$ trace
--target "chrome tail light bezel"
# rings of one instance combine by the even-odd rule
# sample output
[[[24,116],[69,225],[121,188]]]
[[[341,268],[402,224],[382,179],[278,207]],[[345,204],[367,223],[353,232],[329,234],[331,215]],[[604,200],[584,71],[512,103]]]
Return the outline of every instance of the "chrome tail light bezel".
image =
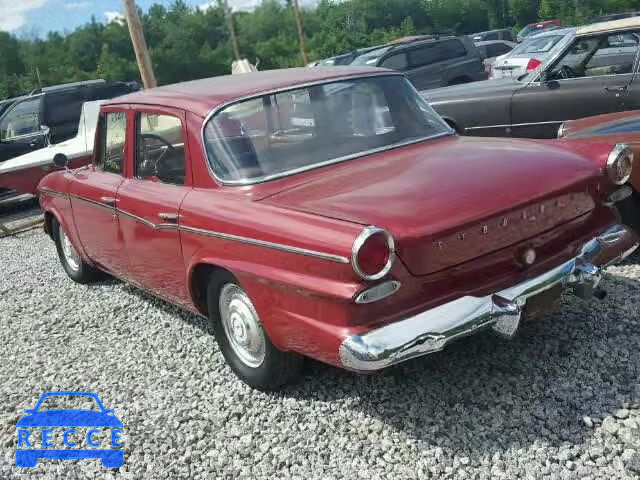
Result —
[[[608,177],[615,185],[623,185],[628,182],[632,174],[634,157],[633,152],[627,144],[616,144],[615,146],[607,158],[606,171]],[[625,157],[630,159],[630,166],[629,170],[623,178],[617,179],[618,162],[622,161]]]
[[[395,247],[396,243],[394,238],[387,230],[374,226],[366,226],[360,233],[353,242],[351,256],[351,264],[353,269],[356,274],[365,280],[370,281],[374,281],[382,279],[391,271],[396,259],[396,254]],[[358,263],[358,253],[362,247],[371,236],[382,234],[385,238],[389,252],[387,262],[381,270],[375,274],[369,275],[363,271]]]

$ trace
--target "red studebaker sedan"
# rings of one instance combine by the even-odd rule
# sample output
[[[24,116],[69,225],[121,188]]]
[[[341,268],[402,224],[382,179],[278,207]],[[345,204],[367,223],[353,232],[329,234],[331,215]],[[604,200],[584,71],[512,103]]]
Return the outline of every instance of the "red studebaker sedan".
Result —
[[[101,109],[92,165],[48,175],[39,186],[46,230],[55,241],[63,267],[73,280],[85,284],[104,271],[209,319],[223,355],[234,372],[249,385],[263,389],[276,388],[298,374],[303,356],[359,372],[370,372],[443,348],[455,339],[488,327],[510,338],[524,319],[534,317],[567,287],[584,296],[596,292],[603,267],[628,255],[637,245],[637,236],[621,224],[611,197],[628,179],[632,155],[625,146],[457,137],[401,74],[378,69],[331,68],[283,70],[209,79],[158,88],[108,101]],[[63,167],[67,159],[59,155],[55,162]]]

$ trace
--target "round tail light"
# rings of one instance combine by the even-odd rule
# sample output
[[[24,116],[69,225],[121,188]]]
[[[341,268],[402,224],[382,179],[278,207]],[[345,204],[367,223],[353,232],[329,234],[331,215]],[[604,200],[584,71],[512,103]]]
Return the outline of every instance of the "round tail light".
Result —
[[[382,278],[389,273],[395,260],[395,242],[392,236],[385,230],[375,227],[370,226],[363,229],[354,242],[352,249],[352,265],[355,272],[365,280],[377,280]]]

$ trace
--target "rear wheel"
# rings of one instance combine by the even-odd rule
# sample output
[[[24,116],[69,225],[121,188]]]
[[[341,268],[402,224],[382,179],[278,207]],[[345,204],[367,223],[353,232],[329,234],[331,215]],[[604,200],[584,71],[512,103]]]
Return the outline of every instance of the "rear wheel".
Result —
[[[65,271],[70,278],[78,283],[85,284],[96,280],[99,276],[100,272],[85,262],[72,244],[67,234],[55,217],[52,221],[52,231],[58,255]]]
[[[299,355],[278,350],[271,342],[249,297],[231,274],[212,276],[207,289],[208,310],[217,342],[226,361],[235,374],[248,385],[259,390],[274,390],[296,377],[301,369],[302,359]]]

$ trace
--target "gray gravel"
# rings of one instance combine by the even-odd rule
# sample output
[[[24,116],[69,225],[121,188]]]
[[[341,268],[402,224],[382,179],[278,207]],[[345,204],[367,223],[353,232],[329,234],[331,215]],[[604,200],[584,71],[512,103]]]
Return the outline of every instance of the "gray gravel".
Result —
[[[43,478],[297,478],[301,479],[524,478],[538,479],[635,478],[640,474],[640,293],[638,255],[622,266],[609,269],[612,275],[603,284],[611,292],[603,302],[566,297],[552,313],[526,327],[515,341],[507,344],[486,334],[461,341],[444,352],[404,364],[376,376],[358,376],[309,361],[300,382],[275,395],[255,392],[233,378],[203,321],[115,280],[87,287],[70,282],[59,265],[52,242],[39,230],[0,240],[0,478],[34,475]],[[104,469],[98,460],[43,460],[33,471],[16,469],[12,458],[17,444],[15,423],[43,392],[53,390],[86,390],[96,392],[124,423],[125,465],[115,472]]]

